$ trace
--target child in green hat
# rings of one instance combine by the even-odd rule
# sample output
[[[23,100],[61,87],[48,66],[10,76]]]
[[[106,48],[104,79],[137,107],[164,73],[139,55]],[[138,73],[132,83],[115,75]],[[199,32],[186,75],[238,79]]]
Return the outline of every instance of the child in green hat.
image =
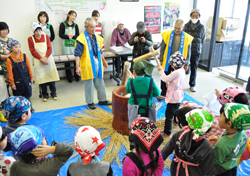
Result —
[[[135,118],[137,118],[139,114],[142,117],[147,117],[152,120],[155,124],[156,120],[156,106],[153,100],[153,97],[156,97],[160,95],[160,91],[156,85],[152,77],[150,77],[152,74],[154,67],[154,65],[149,62],[145,60],[140,60],[136,62],[135,62],[133,66],[133,73],[135,77],[135,79],[130,78],[127,83],[126,92],[131,94],[130,98],[128,102],[128,109],[129,127],[130,129],[131,124]]]
[[[205,135],[211,128],[213,124],[214,120],[213,116],[208,111],[201,109],[193,109],[185,114],[185,116],[188,126],[185,126],[182,130],[175,133],[161,151],[162,156],[165,161],[169,155],[174,152],[174,157],[170,166],[171,176],[186,176],[184,175],[196,176],[213,175],[219,173],[226,172],[222,167],[214,165],[214,153],[213,149],[209,144],[208,140],[206,139]]]
[[[214,162],[215,164],[224,168],[224,169],[228,171],[224,173],[216,176],[237,176],[237,158],[241,156],[241,155],[245,149],[247,142],[247,136],[245,130],[250,129],[250,107],[246,105],[235,103],[228,103],[221,107],[220,114],[221,114],[218,120],[220,128],[227,129],[219,140],[218,137],[214,136],[209,137],[210,144],[214,146],[214,153],[215,157]]]

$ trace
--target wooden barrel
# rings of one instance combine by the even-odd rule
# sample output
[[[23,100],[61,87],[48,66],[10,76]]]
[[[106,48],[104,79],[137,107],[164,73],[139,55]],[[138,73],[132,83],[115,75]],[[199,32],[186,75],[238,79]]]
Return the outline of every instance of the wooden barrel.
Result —
[[[114,89],[112,93],[112,106],[113,120],[112,125],[115,130],[120,133],[124,135],[129,135],[128,120],[128,103],[129,97],[125,97],[126,93],[127,94],[126,90],[126,86],[119,86]]]

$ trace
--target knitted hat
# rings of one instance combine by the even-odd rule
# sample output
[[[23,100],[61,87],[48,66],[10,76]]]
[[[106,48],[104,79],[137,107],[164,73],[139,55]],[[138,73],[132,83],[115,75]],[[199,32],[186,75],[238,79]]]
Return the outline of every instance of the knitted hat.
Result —
[[[131,132],[130,141],[132,141],[140,147],[146,154],[150,152],[156,151],[163,141],[163,138],[160,131],[155,125],[151,119],[144,117],[138,117],[132,122],[131,127]]]
[[[81,126],[77,131],[75,135],[75,147],[80,156],[84,159],[81,160],[85,163],[89,163],[92,159],[92,157],[96,155],[98,156],[99,154],[98,152],[105,147],[105,143],[101,140],[100,133],[94,128],[90,126]]]
[[[235,102],[234,99],[235,97],[241,93],[246,93],[248,92],[244,90],[239,88],[240,87],[229,87],[222,91],[218,98],[220,103],[223,105],[227,103],[230,103]]]
[[[243,130],[249,130],[250,128],[250,107],[247,105],[245,105],[237,103],[226,103],[224,106],[224,112],[225,116],[232,124],[232,128],[234,128],[240,131]]]
[[[118,21],[117,24],[117,26],[121,24],[125,25],[124,24],[124,22],[122,21]]]
[[[137,31],[140,32],[144,32],[145,30],[145,23],[141,21],[139,23],[138,21],[136,28],[137,26]]]
[[[193,140],[198,139],[200,135],[204,135],[212,126],[214,121],[214,117],[207,111],[202,109],[195,109],[185,114],[186,118],[186,119],[191,130],[192,128],[193,130],[193,135],[194,133]]]
[[[149,76],[151,76],[154,68],[154,65],[148,61],[144,60],[138,60],[140,61],[136,61],[133,66],[133,70],[135,70],[136,74],[141,75],[145,75],[145,74]]]
[[[40,24],[34,22],[31,24],[31,28],[33,35],[34,33],[37,29],[38,28],[40,28],[42,31],[42,28]]]
[[[12,96],[8,98],[1,103],[2,109],[3,107],[2,114],[4,115],[5,119],[9,121],[11,123],[15,123],[22,115],[28,111],[31,106],[29,101],[25,98],[21,96]]]
[[[9,40],[7,44],[8,48],[11,49],[13,49],[11,48],[17,45],[20,45],[20,43],[16,40]]]
[[[0,31],[6,29],[8,29],[9,32],[9,28],[8,25],[4,22],[0,22]]]
[[[22,160],[21,155],[23,155],[31,153],[34,148],[36,148],[37,145],[41,145],[43,141],[44,137],[44,134],[42,130],[38,127],[31,125],[23,125],[19,127],[14,131],[7,136],[13,150],[13,154],[16,155]]]
[[[201,16],[200,11],[199,9],[192,9],[190,15],[191,17],[192,13],[198,13],[199,15],[200,16]]]
[[[174,68],[179,68],[183,66],[186,62],[185,58],[184,57],[180,52],[181,51],[176,51],[175,53],[170,56],[169,63],[170,65],[176,67]]]

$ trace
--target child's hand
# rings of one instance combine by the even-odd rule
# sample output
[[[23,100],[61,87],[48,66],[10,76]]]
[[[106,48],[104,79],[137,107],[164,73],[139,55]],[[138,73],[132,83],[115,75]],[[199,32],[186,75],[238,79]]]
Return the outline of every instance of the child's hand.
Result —
[[[40,159],[48,155],[49,154],[55,153],[54,152],[56,147],[55,146],[41,145],[37,145],[38,148],[33,149],[31,153],[35,156],[38,158],[36,159]]]
[[[12,87],[11,88],[14,90],[16,90],[16,85],[14,84],[10,86]]]
[[[210,145],[213,146],[215,145],[219,138],[217,136],[211,135],[213,136],[210,136],[208,140]]]
[[[31,84],[33,84],[33,80],[31,80]]]
[[[216,96],[218,97],[220,94],[221,93],[217,90],[219,89],[215,89]]]
[[[162,66],[158,66],[158,71],[161,71],[163,69]]]
[[[167,83],[166,83],[166,87],[167,89],[169,84]]]

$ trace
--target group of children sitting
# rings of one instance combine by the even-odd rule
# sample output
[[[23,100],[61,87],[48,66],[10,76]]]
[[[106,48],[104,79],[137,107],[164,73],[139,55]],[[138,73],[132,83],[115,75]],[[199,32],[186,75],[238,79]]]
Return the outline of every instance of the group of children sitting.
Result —
[[[171,176],[186,175],[202,176],[206,175],[229,176],[236,176],[237,172],[237,166],[242,158],[249,159],[248,137],[245,130],[250,129],[250,108],[248,104],[247,92],[236,87],[232,87],[228,88],[221,93],[215,91],[222,106],[220,112],[220,116],[206,110],[192,102],[185,102],[181,104],[183,97],[183,93],[182,88],[185,81],[185,72],[182,66],[186,62],[180,53],[176,53],[171,56],[169,63],[175,69],[170,75],[166,76],[161,67],[158,68],[161,79],[168,83],[168,89],[166,97],[167,106],[172,108],[166,108],[166,118],[164,131],[160,131],[155,125],[156,119],[156,114],[154,106],[153,97],[159,95],[159,91],[151,76],[153,69],[152,64],[146,61],[139,61],[135,63],[133,67],[135,78],[128,81],[126,91],[131,94],[129,101],[128,110],[130,133],[129,140],[131,144],[135,149],[128,153],[123,161],[123,175],[128,176],[150,175],[159,176],[163,175],[164,161],[170,154],[174,152],[174,156],[171,165]],[[19,96],[15,96],[7,98],[2,104],[2,113],[8,121],[8,125],[0,129],[0,149],[5,151],[12,150],[15,159],[1,155],[0,160],[6,164],[1,165],[6,175],[10,174],[11,176],[20,175],[34,176],[57,175],[60,169],[67,161],[73,153],[73,149],[69,144],[53,142],[50,147],[42,130],[36,126],[25,124],[31,117],[31,107],[30,103],[26,98]],[[80,155],[78,162],[74,162],[69,165],[67,176],[92,175],[113,175],[112,169],[109,163],[101,161],[98,159],[99,151],[105,147],[98,131],[92,127],[88,126],[82,126],[77,131],[75,135],[75,149]],[[182,129],[174,134],[171,134],[172,120]],[[170,137],[168,142],[161,151],[159,148],[163,141],[164,137]],[[54,154],[52,158],[45,157],[49,154]]]

